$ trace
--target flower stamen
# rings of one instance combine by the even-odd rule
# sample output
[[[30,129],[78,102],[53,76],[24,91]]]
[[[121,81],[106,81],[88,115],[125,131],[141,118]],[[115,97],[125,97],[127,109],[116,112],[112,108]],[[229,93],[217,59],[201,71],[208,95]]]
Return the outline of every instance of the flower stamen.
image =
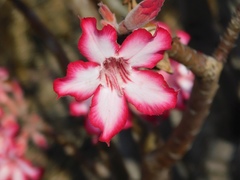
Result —
[[[129,75],[129,66],[126,60],[122,58],[109,57],[111,58],[106,58],[106,59],[103,63],[103,68],[101,71],[101,79],[103,83],[103,85],[105,85],[109,87],[113,90],[113,89],[117,90],[120,96],[122,96],[123,95],[122,86],[125,83],[130,80]]]

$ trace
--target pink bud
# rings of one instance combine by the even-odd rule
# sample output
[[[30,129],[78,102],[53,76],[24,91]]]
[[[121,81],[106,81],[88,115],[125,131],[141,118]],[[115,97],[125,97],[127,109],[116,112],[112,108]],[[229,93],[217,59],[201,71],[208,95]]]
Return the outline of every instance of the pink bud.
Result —
[[[133,9],[129,12],[125,19],[119,25],[119,32],[122,33],[126,33],[127,31],[131,31],[138,28],[142,27],[154,19],[157,15],[161,9],[162,6],[164,2],[164,0],[145,0],[140,3]]]
[[[101,20],[101,22],[103,26],[109,24],[116,28],[117,28],[118,25],[117,24],[116,18],[114,13],[111,12],[107,5],[106,5],[101,2],[97,5],[99,5],[99,12],[103,18],[103,20]]]

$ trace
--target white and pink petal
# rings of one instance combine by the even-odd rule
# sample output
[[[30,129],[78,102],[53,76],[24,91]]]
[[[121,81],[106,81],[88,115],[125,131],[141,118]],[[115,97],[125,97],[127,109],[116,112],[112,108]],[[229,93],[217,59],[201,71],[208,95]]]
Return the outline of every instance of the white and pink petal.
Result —
[[[91,98],[88,99],[80,102],[76,101],[71,102],[69,106],[70,114],[73,116],[86,116],[88,114],[90,106],[90,102],[89,102]]]
[[[94,126],[100,129],[102,133],[101,134],[99,138],[99,140],[105,142],[109,145],[109,143],[113,136],[114,136],[121,131],[124,127],[128,118],[128,107],[124,96],[120,96],[116,90],[99,86],[98,90],[96,92],[93,97],[92,103],[89,114],[90,123]]]
[[[171,88],[169,88],[167,84],[161,75],[155,72],[144,70],[140,71],[136,70],[133,70],[130,77],[131,81],[126,84],[124,90],[127,100],[136,107],[137,110],[144,114],[151,115],[159,115],[163,113],[165,111],[174,108],[177,102],[177,92],[176,92]]]
[[[99,66],[95,63],[91,62],[75,61],[76,62],[72,62],[68,65],[67,74],[65,77],[54,80],[53,86],[54,90],[58,95],[60,97],[68,95],[75,97],[77,100],[81,101],[86,99],[90,97],[96,90],[100,82],[99,78],[100,66]]]
[[[21,171],[22,170],[17,167],[16,166],[13,170],[12,168],[11,176],[12,176],[11,180],[28,180],[27,176]]]
[[[84,125],[85,129],[89,135],[94,135],[99,136],[101,132],[102,131],[98,128],[92,125],[89,119],[86,119]]]
[[[180,39],[180,42],[185,45],[187,45],[189,42],[191,38],[189,34],[184,31],[180,30],[179,29],[176,33],[177,37],[181,38]]]
[[[6,162],[1,162],[0,167],[0,180],[6,180],[11,178],[12,168],[10,167],[12,167],[9,163],[7,164],[1,164]]]
[[[151,33],[144,29],[140,29],[136,30],[126,38],[121,47],[119,51],[119,56],[123,57],[123,58],[128,60],[129,64],[133,67],[137,67],[153,68],[157,63],[159,61],[163,58],[163,54],[165,50],[167,50],[171,48],[171,43],[172,41],[171,36],[168,31],[160,27],[159,26],[156,30],[154,37]]]
[[[19,157],[16,161],[17,164],[22,173],[27,177],[28,177],[33,180],[36,180],[40,179],[42,172],[43,171],[39,168],[35,167],[28,161],[24,159],[20,158]]]
[[[119,46],[116,41],[117,41],[117,33],[115,29],[110,25],[108,25],[104,26],[102,30],[98,30],[96,27],[96,19],[94,18],[82,18],[81,21],[82,35],[79,40],[78,45],[78,47],[80,51],[88,60],[92,62],[101,63],[107,58],[111,57],[115,55],[119,47]]]

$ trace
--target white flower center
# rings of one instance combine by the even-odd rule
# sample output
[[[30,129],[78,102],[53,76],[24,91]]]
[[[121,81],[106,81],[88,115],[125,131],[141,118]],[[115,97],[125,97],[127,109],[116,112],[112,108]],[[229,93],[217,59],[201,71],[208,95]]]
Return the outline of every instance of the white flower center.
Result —
[[[130,72],[129,74],[130,67],[126,60],[122,58],[118,58],[110,57],[111,58],[106,58],[102,65],[102,69],[100,73],[100,75],[101,81],[103,85],[109,87],[109,88],[117,90],[120,96],[123,95],[123,91],[122,89],[124,84],[131,79],[129,77]]]

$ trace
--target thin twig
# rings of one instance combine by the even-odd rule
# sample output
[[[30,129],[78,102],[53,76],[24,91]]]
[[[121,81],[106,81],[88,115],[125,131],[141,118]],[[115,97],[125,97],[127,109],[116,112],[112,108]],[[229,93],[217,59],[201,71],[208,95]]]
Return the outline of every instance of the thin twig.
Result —
[[[228,55],[234,46],[235,44],[235,42],[239,35],[240,29],[240,5],[238,5],[236,11],[235,15],[232,18],[228,26],[228,27],[225,32],[218,46],[213,54],[213,58],[214,57],[220,62],[225,62]]]

